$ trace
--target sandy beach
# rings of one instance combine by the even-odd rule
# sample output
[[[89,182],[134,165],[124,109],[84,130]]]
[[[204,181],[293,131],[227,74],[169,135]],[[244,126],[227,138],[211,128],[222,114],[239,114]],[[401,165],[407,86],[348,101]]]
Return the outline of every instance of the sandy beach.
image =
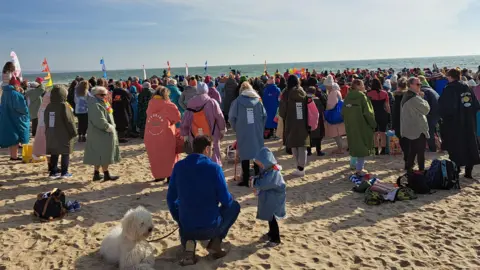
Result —
[[[237,187],[233,179],[234,165],[225,163],[224,169],[232,193],[242,206],[239,218],[227,237],[229,253],[225,258],[215,261],[208,257],[205,249],[197,247],[199,262],[195,266],[180,268],[177,257],[180,251],[178,232],[163,240],[151,243],[157,250],[155,269],[480,269],[480,185],[475,181],[461,178],[462,190],[439,191],[431,195],[420,195],[416,200],[369,206],[363,202],[364,195],[351,192],[352,184],[348,179],[350,173],[348,156],[309,157],[306,177],[301,179],[290,176],[294,169],[294,160],[280,149],[280,141],[268,141],[267,145],[272,149],[283,168],[287,186],[287,206],[288,218],[279,222],[283,244],[273,249],[265,249],[259,239],[268,229],[267,223],[256,220],[256,198],[250,189]],[[93,168],[82,164],[84,144],[77,144],[69,168],[75,177],[67,180],[48,180],[45,163],[29,164],[9,162],[6,148],[0,151],[0,243],[0,269],[67,269],[104,270],[117,268],[105,263],[98,254],[101,241],[110,229],[117,224],[127,210],[142,204],[153,213],[155,229],[151,238],[158,238],[177,228],[169,213],[166,202],[167,185],[153,182],[144,146],[139,138],[121,146],[122,163],[111,166],[110,171],[121,176],[118,182],[92,183]],[[55,187],[65,190],[68,200],[78,200],[82,205],[81,211],[54,222],[41,223],[31,213],[37,193],[50,190]],[[370,158],[365,168],[383,181],[393,182],[402,174],[403,164],[401,156],[380,156]],[[234,141],[234,136],[230,133],[223,142],[222,149]],[[333,149],[333,141],[326,141],[323,145],[325,152]],[[427,153],[427,163],[442,155]],[[474,177],[480,178],[479,167],[474,170]]]

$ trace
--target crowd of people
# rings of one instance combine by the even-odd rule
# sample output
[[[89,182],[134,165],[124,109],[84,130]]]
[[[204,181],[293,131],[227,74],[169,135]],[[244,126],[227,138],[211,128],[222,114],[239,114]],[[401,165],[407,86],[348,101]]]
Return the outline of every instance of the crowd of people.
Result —
[[[478,114],[480,110],[480,67],[476,73],[466,69],[440,69],[434,65],[433,69],[373,70],[350,69],[334,72],[320,72],[305,70],[297,74],[275,72],[271,75],[267,73],[255,78],[249,78],[236,72],[214,78],[210,76],[165,76],[141,80],[137,77],[116,81],[93,77],[88,80],[78,77],[67,87],[56,85],[51,89],[46,90],[40,77],[35,82],[26,84],[14,76],[15,66],[10,61],[3,67],[0,111],[0,147],[9,148],[11,161],[21,160],[18,154],[19,147],[29,143],[31,129],[34,159],[44,156],[48,157],[48,173],[52,179],[73,177],[68,168],[75,141],[85,144],[84,163],[94,167],[93,181],[114,181],[120,178],[109,173],[109,166],[120,161],[119,143],[127,143],[132,138],[143,138],[154,182],[170,181],[167,200],[172,216],[179,224],[182,244],[187,254],[185,264],[194,263],[196,240],[211,240],[208,248],[218,257],[225,256],[220,244],[240,212],[240,205],[230,196],[222,168],[221,142],[229,128],[235,133],[235,147],[242,170],[240,186],[254,187],[259,198],[258,218],[269,222],[269,231],[265,238],[271,247],[281,243],[277,219],[285,217],[285,187],[280,166],[270,150],[263,145],[266,139],[281,139],[287,154],[293,155],[296,166],[293,176],[303,177],[314,148],[317,156],[323,157],[322,140],[326,137],[334,140],[337,146],[330,154],[335,155],[349,153],[356,174],[363,175],[365,162],[370,155],[388,155],[386,131],[393,129],[400,142],[406,171],[413,172],[416,162],[420,171],[425,171],[425,151],[447,150],[450,159],[460,166],[465,166],[465,178],[472,178],[473,165],[480,164],[479,144],[480,126]],[[190,154],[180,161],[180,153]]]

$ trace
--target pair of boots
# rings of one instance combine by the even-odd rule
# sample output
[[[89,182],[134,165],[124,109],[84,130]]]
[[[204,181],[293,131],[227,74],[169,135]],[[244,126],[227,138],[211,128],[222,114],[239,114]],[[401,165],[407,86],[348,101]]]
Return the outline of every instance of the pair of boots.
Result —
[[[78,137],[78,141],[79,143],[84,142],[86,142],[86,136],[84,135],[79,135]]]
[[[99,180],[108,181],[115,181],[119,179],[119,177],[117,176],[110,175],[109,171],[104,171],[104,175],[101,175],[99,171],[94,171],[93,181],[101,181]]]
[[[193,265],[197,263],[196,254],[196,241],[194,240],[188,240],[185,245],[184,250],[183,258],[181,259],[180,264],[183,266]],[[219,259],[224,257],[228,254],[227,253],[226,251],[222,249],[222,239],[220,238],[215,238],[210,240],[207,246],[207,249],[214,259]]]

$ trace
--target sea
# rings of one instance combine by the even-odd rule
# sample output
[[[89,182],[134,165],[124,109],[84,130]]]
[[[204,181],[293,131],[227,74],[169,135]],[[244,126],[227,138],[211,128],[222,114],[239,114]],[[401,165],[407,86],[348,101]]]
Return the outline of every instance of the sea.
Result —
[[[274,74],[278,70],[282,75],[287,69],[296,68],[298,69],[305,68],[311,71],[314,69],[318,72],[323,71],[334,71],[355,68],[375,70],[378,68],[385,69],[392,68],[398,72],[404,68],[432,68],[434,63],[440,68],[446,67],[450,68],[455,67],[467,68],[476,72],[480,64],[480,55],[474,56],[457,56],[395,59],[363,60],[338,61],[320,62],[284,63],[267,64],[267,70],[270,74]],[[229,74],[231,70],[240,71],[242,75],[251,76],[259,76],[263,73],[265,66],[265,63],[260,64],[221,66],[209,66],[205,72],[205,67],[189,67],[189,75],[210,75],[214,77],[224,74]],[[97,78],[102,77],[103,73],[99,65],[99,70],[95,71],[69,72],[53,72],[52,77],[55,84],[68,84],[78,76],[88,79],[93,76]],[[127,69],[123,70],[107,70],[107,77],[116,80],[125,79],[135,76],[143,79],[143,69]],[[165,68],[157,68],[153,69],[146,69],[147,78],[155,75],[162,76]],[[29,73],[22,76],[32,82],[37,77],[44,77],[46,73]],[[186,75],[186,70],[184,66],[180,68],[171,68],[171,75]]]

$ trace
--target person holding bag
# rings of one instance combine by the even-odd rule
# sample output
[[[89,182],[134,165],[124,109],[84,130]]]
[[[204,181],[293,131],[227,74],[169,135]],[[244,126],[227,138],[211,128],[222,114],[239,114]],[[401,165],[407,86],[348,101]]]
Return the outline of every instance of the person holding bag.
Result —
[[[343,103],[339,85],[334,82],[333,76],[328,75],[324,82],[324,85],[326,88],[328,96],[327,101],[327,105],[325,113],[325,133],[326,137],[333,138],[337,145],[337,149],[332,152],[334,154],[343,154],[343,149],[342,136],[346,134],[345,130],[345,126],[342,118],[340,121],[341,115],[341,110]]]

